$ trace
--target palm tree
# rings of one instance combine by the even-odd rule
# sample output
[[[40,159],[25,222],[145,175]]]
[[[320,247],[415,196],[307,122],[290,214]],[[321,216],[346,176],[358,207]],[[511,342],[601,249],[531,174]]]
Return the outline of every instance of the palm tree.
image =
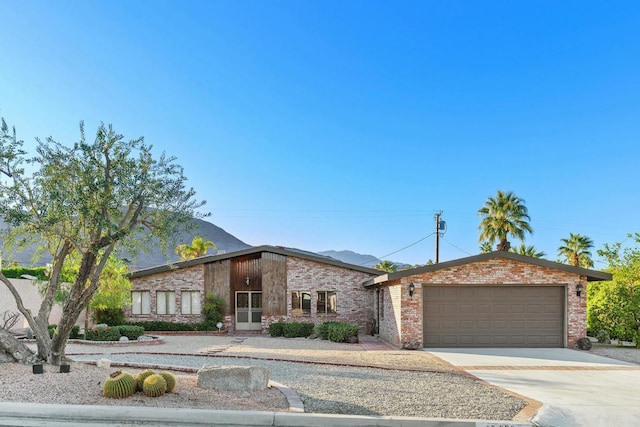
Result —
[[[181,256],[181,260],[187,260],[203,256],[207,253],[209,248],[214,248],[217,246],[211,241],[206,241],[200,236],[195,236],[190,245],[188,244],[181,244],[176,247],[175,253]]]
[[[545,252],[541,251],[537,251],[537,249],[532,245],[527,246],[525,243],[521,243],[519,247],[516,249],[511,248],[511,250],[509,251],[522,255],[537,258],[542,258],[546,255]]]
[[[487,241],[483,241],[480,246],[480,249],[481,253],[489,253],[493,251],[493,246],[492,248],[491,242]]]
[[[567,239],[560,239],[564,246],[560,246],[558,250],[558,255],[565,258],[564,259],[567,263],[574,266],[578,266],[586,268],[593,267],[594,265],[591,255],[590,249],[593,248],[593,242],[589,237],[578,234],[570,233],[569,238]]]
[[[377,264],[374,268],[381,271],[394,273],[392,272],[397,272],[398,268],[397,267],[393,262],[388,260],[384,260]]]
[[[490,196],[478,213],[482,218],[479,229],[481,231],[479,241],[487,240],[491,243],[498,241],[497,250],[508,251],[510,247],[510,243],[507,239],[510,234],[521,240],[524,240],[525,233],[532,233],[532,229],[529,223],[530,218],[523,199],[519,198],[512,191],[506,192],[499,190],[495,197]]]

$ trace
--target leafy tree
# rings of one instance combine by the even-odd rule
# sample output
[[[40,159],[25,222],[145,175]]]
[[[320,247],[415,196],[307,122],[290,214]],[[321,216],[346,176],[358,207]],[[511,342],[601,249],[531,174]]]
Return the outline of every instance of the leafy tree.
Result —
[[[597,251],[599,255],[605,258],[609,265],[607,271],[613,275],[613,281],[589,285],[587,305],[587,326],[592,333],[604,330],[613,338],[628,340],[634,340],[636,347],[640,347],[640,248],[624,247],[618,242],[611,245],[605,244],[603,249]],[[640,233],[628,234],[636,243],[640,243]]]
[[[89,304],[100,286],[102,274],[112,253],[121,247],[134,252],[155,237],[166,251],[172,236],[193,218],[202,203],[195,200],[194,190],[187,187],[182,168],[164,154],[154,158],[151,148],[142,138],[126,140],[111,127],[100,123],[93,141],[86,140],[83,123],[80,124],[80,141],[66,146],[50,137],[43,141],[37,139],[36,156],[28,157],[14,129],[10,131],[3,119],[0,129],[0,172],[6,179],[0,181],[0,213],[10,228],[3,237],[11,243],[21,239],[45,242],[45,247],[52,255],[52,266],[43,301],[36,314],[27,309],[13,284],[0,273],[0,279],[15,298],[18,309],[25,317],[37,337],[37,359],[58,365],[63,361],[68,337],[79,315]],[[49,338],[47,326],[55,295],[62,286],[61,274],[72,256],[78,256],[79,265],[74,282],[70,286],[56,334]],[[135,233],[144,227],[150,230],[145,239]],[[33,172],[30,176],[25,173],[25,164]]]
[[[592,268],[594,265],[591,255],[590,249],[593,249],[593,242],[589,237],[578,234],[570,233],[568,238],[561,239],[563,245],[559,247],[558,254],[567,264],[587,268]]]
[[[394,273],[392,272],[397,272],[398,270],[397,266],[391,261],[387,260],[384,260],[377,264],[374,268],[381,271]]]
[[[480,234],[479,241],[487,241],[492,244],[498,240],[497,250],[508,251],[510,248],[510,242],[506,239],[511,235],[523,241],[526,233],[532,233],[532,229],[529,223],[530,219],[524,200],[518,197],[512,191],[506,192],[499,190],[495,197],[491,196],[486,200],[484,206],[477,212],[482,218],[479,226]]]
[[[542,258],[546,255],[543,251],[539,251],[532,245],[527,246],[525,243],[521,243],[517,249],[511,248],[510,251],[522,255],[537,258]]]
[[[180,255],[181,260],[187,260],[192,259],[203,256],[207,253],[209,248],[214,248],[217,246],[211,241],[205,241],[201,236],[195,236],[190,245],[184,243],[177,246],[175,250],[176,254]]]

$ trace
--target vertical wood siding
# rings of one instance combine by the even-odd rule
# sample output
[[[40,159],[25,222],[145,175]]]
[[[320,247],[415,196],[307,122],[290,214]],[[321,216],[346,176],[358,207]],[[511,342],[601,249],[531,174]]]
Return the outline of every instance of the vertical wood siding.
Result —
[[[263,314],[267,316],[287,315],[287,278],[286,257],[282,255],[266,252],[262,252],[262,290]]]
[[[230,313],[235,313],[235,302],[234,300],[236,292],[241,291],[262,291],[262,279],[260,265],[260,254],[250,256],[232,259],[231,261],[230,292],[231,302]],[[247,286],[246,279],[249,278],[249,283]]]
[[[204,269],[204,285],[205,293],[209,292],[213,292],[216,297],[222,298],[225,302],[225,314],[229,314],[233,313],[233,306],[235,305],[230,293],[229,285],[230,273],[230,260],[223,260],[216,262],[205,264]]]

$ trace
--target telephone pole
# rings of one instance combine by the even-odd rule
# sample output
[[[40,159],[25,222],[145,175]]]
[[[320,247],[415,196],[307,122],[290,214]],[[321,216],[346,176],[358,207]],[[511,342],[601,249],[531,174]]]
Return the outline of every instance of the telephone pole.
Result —
[[[440,228],[441,230],[440,222],[440,218],[442,214],[442,211],[437,211],[435,214],[435,228],[436,226],[435,233],[435,263],[438,264],[439,262],[439,248]]]

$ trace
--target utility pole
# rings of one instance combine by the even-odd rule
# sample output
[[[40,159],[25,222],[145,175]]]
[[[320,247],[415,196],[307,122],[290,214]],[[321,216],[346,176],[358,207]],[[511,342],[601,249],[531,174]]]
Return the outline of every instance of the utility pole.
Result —
[[[435,215],[435,263],[438,264],[439,262],[439,248],[440,228],[440,218],[442,214],[442,211],[437,211]]]

